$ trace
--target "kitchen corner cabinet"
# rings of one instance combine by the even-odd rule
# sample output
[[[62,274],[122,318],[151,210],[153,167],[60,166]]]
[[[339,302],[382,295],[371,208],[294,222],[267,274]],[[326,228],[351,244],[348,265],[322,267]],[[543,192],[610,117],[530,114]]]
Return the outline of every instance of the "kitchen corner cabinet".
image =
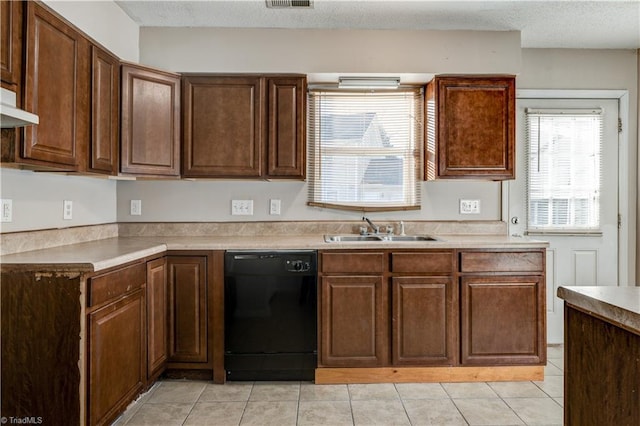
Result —
[[[544,258],[544,250],[531,250],[527,251],[460,251],[461,345],[461,365],[544,365],[546,361],[546,340]]]
[[[437,76],[427,85],[426,96],[426,157],[425,178],[429,180],[440,178],[468,178],[498,180],[515,179],[515,76],[480,76],[448,75]]]
[[[105,50],[93,45],[91,51],[91,135],[89,149],[88,171],[117,176],[119,163],[119,126],[120,104],[120,63],[119,59]]]
[[[304,179],[305,141],[306,76],[218,75],[187,74],[183,76],[183,176],[189,178],[207,177],[212,178],[285,178]]]
[[[120,172],[127,174],[158,176],[180,176],[180,75],[132,64],[123,64],[121,70],[121,155]]]
[[[146,267],[145,263],[139,263],[90,278],[88,282],[87,348],[88,360],[88,400],[87,423],[91,425],[109,424],[146,386],[146,317],[145,297]]]
[[[23,19],[24,3],[20,1],[16,1],[0,0],[0,7],[1,32],[0,37],[0,66],[2,87],[17,93],[16,102],[21,102],[21,85],[22,63],[23,35]]]
[[[26,78],[24,82],[24,109],[38,115],[40,121],[38,126],[28,126],[24,128],[21,157],[37,165],[52,166],[61,170],[78,171],[86,167],[86,149],[89,138],[90,89],[90,43],[83,35],[37,2],[26,2]]]
[[[167,263],[165,257],[147,262],[146,269],[147,295],[146,301],[147,323],[147,381],[152,382],[164,371],[168,357],[168,320],[167,316],[168,300],[167,273]]]

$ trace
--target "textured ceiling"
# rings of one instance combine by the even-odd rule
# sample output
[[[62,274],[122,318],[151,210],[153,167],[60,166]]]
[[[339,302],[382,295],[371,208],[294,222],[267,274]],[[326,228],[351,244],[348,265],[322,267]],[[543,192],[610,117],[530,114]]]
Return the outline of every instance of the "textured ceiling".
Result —
[[[315,0],[313,8],[299,9],[267,9],[265,0],[154,1],[116,0],[117,4],[138,24],[145,27],[194,27],[372,29],[489,30],[520,30],[522,48],[640,48],[640,0],[614,1],[530,1],[526,0],[512,1],[350,0]]]

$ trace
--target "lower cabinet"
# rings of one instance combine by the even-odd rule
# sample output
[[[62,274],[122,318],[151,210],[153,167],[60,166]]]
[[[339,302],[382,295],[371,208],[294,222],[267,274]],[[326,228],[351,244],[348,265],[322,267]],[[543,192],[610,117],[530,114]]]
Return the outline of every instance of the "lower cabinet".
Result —
[[[138,264],[89,279],[89,309],[94,309],[87,315],[88,355],[88,402],[87,423],[91,425],[109,424],[144,389],[146,382],[146,321],[144,264]]]
[[[168,287],[168,321],[170,325],[168,332],[168,367],[183,369],[197,369],[208,368],[212,366],[212,357],[210,353],[209,336],[209,316],[211,308],[212,293],[208,288],[208,282],[207,275],[209,271],[208,262],[210,258],[206,255],[171,255],[167,257]]]
[[[166,257],[147,262],[147,298],[146,302],[147,318],[147,379],[150,383],[157,378],[165,368],[168,357],[168,321],[167,316],[168,298]]]

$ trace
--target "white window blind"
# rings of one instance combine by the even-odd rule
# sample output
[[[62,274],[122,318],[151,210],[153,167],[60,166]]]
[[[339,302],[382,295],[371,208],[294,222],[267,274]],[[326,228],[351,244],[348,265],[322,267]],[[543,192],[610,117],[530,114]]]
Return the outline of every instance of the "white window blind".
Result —
[[[312,89],[309,94],[308,122],[309,166],[309,205],[325,207],[367,211],[420,209],[420,178],[422,174],[423,120],[423,94],[421,86],[388,91],[353,91]]]
[[[574,233],[599,231],[600,227],[601,160],[602,144],[602,115],[600,110],[546,110],[526,109],[528,158],[528,179],[527,183],[528,211],[528,232],[569,232]]]

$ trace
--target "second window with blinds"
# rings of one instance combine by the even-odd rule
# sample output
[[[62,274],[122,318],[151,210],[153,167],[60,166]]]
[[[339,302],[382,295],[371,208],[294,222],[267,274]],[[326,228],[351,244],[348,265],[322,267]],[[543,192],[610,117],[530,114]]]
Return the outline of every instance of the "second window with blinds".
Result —
[[[309,205],[315,206],[362,211],[408,210],[420,208],[420,185],[422,173],[422,163],[424,100],[422,87],[402,87],[392,91],[348,91],[336,89],[312,89],[309,93],[308,123],[309,165]]]

